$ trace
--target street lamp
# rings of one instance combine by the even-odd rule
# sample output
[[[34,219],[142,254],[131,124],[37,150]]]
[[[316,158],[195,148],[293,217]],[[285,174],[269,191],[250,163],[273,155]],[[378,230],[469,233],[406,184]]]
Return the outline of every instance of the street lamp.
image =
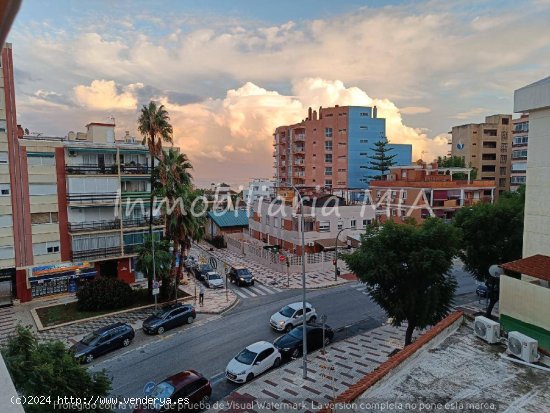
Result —
[[[306,323],[306,286],[305,263],[305,239],[304,232],[305,228],[303,199],[301,195],[297,189],[293,184],[289,183],[289,184],[293,189],[296,193],[300,203],[301,219],[301,238],[302,246],[301,250],[302,264],[302,297],[303,324],[302,332],[303,348],[303,378],[306,379],[307,377],[307,346]]]
[[[335,240],[335,254],[334,263],[335,277],[335,281],[337,281],[338,271],[337,263],[338,257],[338,241],[340,233],[345,230],[350,229],[351,228],[341,228],[338,232],[336,237]]]

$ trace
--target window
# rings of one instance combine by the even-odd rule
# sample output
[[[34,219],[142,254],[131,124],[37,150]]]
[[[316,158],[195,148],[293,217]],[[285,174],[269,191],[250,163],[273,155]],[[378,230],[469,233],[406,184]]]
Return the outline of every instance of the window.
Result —
[[[526,171],[527,165],[527,163],[523,162],[519,162],[517,163],[513,163],[511,168],[512,172]]]
[[[8,162],[8,153],[6,152],[0,152],[0,164],[7,164]]]
[[[331,179],[327,179],[326,181],[325,179],[325,186],[327,187],[331,187],[332,185],[332,181]]]
[[[506,180],[507,182],[506,178],[500,178],[499,181],[499,187],[505,187],[506,185]]]
[[[56,195],[57,193],[57,186],[54,182],[54,184],[45,184],[42,183],[38,184],[30,184],[29,187],[29,195],[33,196],[50,195]]]
[[[266,226],[269,226],[270,224],[270,217],[268,216],[266,216],[265,222]]]
[[[507,161],[507,155],[501,155],[500,158],[500,163],[506,163]]]
[[[325,150],[328,151],[332,151],[333,148],[332,141],[325,141]]]
[[[343,227],[343,223],[340,221],[339,221],[337,226],[338,230],[341,230]]]
[[[369,219],[365,219],[367,220],[363,220],[363,227],[366,227],[372,224],[370,223],[373,222]]]
[[[497,130],[495,129],[484,129],[483,132],[485,135],[492,136],[497,136]]]
[[[367,112],[360,112],[360,116],[363,117],[369,117],[369,113]]]
[[[8,215],[0,215],[0,228],[2,228],[11,227],[13,224],[12,215],[10,214],[6,214]]]
[[[356,220],[350,220],[350,229],[355,229],[356,227]]]
[[[526,177],[524,176],[512,176],[511,179],[511,183],[514,184],[525,184],[526,182]]]
[[[45,213],[31,213],[31,224],[45,224],[58,223],[58,213],[56,212],[47,212]]]
[[[5,120],[0,120],[0,132],[6,132],[7,130],[7,125]]]
[[[6,196],[10,194],[10,184],[0,184],[0,196]]]
[[[512,154],[512,159],[528,158],[527,157],[527,150],[514,150]]]
[[[360,143],[368,143],[368,139],[360,139]]]
[[[325,137],[330,138],[333,136],[333,129],[331,128],[325,128]]]
[[[50,242],[46,242],[33,244],[33,254],[36,256],[44,255],[59,252],[59,241],[48,241]]]
[[[320,221],[319,224],[319,232],[329,232],[330,230],[330,222],[328,221]]]
[[[332,154],[325,154],[325,163],[332,163],[333,159]]]
[[[11,259],[15,258],[14,247],[12,246],[2,246],[4,247],[0,247],[0,259]]]
[[[515,145],[523,145],[528,144],[528,136],[516,136],[515,138],[514,136],[513,143]]]
[[[495,172],[496,167],[493,165],[482,165],[482,172]]]
[[[368,153],[367,152],[364,152],[360,153],[360,156],[368,156]]]
[[[363,125],[359,127],[361,128],[359,129],[368,130],[368,126]]]
[[[391,211],[391,215],[393,216],[397,216],[397,211],[396,209],[392,209]]]
[[[502,124],[504,125],[508,125],[509,123],[509,118],[502,118]]]
[[[483,144],[483,148],[489,148],[496,149],[497,147],[497,142],[495,141],[484,141]]]
[[[507,143],[501,143],[501,147],[500,145],[501,151],[506,151],[507,149]]]
[[[500,175],[506,175],[507,168],[505,167],[500,167]]]
[[[496,160],[496,154],[482,154],[482,160]]]
[[[27,153],[27,162],[29,166],[55,166],[55,158],[53,153],[38,153]]]
[[[401,193],[401,197],[403,200],[407,199],[407,191],[405,190],[404,189]]]
[[[342,168],[338,169],[338,172],[346,172],[346,169],[345,168]]]
[[[327,176],[331,176],[332,174],[332,167],[325,167],[325,175]]]

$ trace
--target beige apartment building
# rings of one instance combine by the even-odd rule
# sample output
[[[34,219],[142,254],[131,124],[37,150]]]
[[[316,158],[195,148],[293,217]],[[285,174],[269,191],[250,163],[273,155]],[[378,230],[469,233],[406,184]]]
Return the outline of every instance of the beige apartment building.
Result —
[[[451,127],[452,143],[451,155],[461,157],[465,160],[465,166],[473,168],[477,171],[477,179],[497,182],[496,198],[502,192],[510,190],[512,147],[512,134],[513,126],[512,115],[504,114],[487,116],[484,123],[477,124],[473,123]]]

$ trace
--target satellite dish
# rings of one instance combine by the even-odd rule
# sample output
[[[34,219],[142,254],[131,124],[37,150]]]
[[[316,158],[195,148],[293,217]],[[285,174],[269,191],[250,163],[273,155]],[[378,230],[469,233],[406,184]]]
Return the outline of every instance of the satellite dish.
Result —
[[[503,272],[502,268],[498,265],[495,264],[490,266],[488,271],[491,276],[495,278],[496,278],[500,277],[503,273]]]

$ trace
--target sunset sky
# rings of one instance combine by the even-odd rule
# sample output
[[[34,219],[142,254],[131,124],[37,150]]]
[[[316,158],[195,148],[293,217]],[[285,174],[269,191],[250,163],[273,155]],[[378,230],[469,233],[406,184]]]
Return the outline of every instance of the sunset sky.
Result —
[[[153,98],[167,105],[175,128],[175,144],[188,154],[195,167],[194,175],[199,186],[222,180],[237,186],[252,177],[272,177],[272,133],[276,126],[304,119],[308,106],[357,105],[378,105],[379,115],[387,117],[387,135],[392,143],[413,143],[413,157],[429,159],[447,152],[447,133],[453,125],[482,121],[486,114],[511,113],[514,89],[550,75],[550,1],[421,1],[295,0],[263,1],[255,0],[137,1],[25,0],[7,40],[13,43],[17,98],[18,122],[32,131],[64,136],[70,130],[81,131],[89,121],[107,121],[112,115],[116,120],[118,137],[128,130],[135,134],[139,108]]]

